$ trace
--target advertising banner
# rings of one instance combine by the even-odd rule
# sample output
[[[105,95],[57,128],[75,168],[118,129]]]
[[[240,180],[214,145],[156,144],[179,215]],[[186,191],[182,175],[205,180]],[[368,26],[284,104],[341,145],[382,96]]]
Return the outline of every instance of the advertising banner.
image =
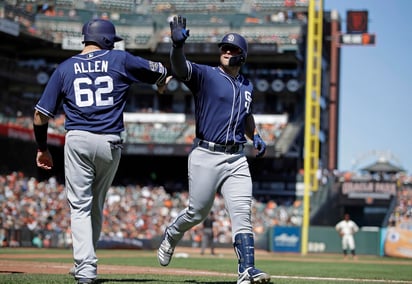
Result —
[[[397,257],[404,258],[412,258],[412,221],[405,221],[395,225],[397,226],[389,227],[386,231],[386,235],[384,239],[384,254],[387,256]]]
[[[288,227],[278,226],[273,228],[272,238],[272,250],[275,252],[294,252],[299,253],[301,245],[301,227]]]

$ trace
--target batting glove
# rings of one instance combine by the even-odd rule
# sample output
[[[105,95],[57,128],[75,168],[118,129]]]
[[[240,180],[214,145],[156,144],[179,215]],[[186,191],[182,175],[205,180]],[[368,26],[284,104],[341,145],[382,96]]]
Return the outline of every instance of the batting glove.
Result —
[[[266,145],[264,141],[262,139],[259,134],[255,134],[253,138],[253,145],[258,151],[256,157],[262,157],[265,153],[266,149]]]
[[[186,18],[179,15],[177,17],[173,17],[173,21],[170,22],[171,36],[172,41],[173,43],[173,47],[178,48],[182,47],[189,36],[189,31],[191,30],[186,30]]]

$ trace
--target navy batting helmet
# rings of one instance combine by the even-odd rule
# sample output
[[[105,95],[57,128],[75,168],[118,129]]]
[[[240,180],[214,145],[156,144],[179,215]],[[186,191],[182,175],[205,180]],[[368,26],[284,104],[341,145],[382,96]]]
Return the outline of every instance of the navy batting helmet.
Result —
[[[247,55],[248,49],[248,45],[246,39],[242,36],[240,34],[234,33],[228,33],[223,37],[221,41],[218,45],[220,47],[227,44],[235,46],[241,49],[241,54],[236,56],[234,56],[230,59],[229,64],[229,65],[234,66],[239,66],[246,62]]]
[[[101,19],[94,19],[84,24],[82,31],[84,38],[83,43],[92,42],[99,46],[103,49],[114,49],[114,43],[123,40],[122,38],[116,35],[115,27],[110,21]]]

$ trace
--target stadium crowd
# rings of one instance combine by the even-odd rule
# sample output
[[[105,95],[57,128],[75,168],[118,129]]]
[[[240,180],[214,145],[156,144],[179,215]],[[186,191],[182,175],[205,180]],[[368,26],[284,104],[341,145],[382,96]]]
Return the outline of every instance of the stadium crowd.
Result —
[[[70,213],[66,199],[64,186],[52,177],[45,181],[39,181],[33,177],[27,177],[21,172],[13,172],[6,175],[0,175],[0,238],[3,246],[70,247],[71,243],[70,224]],[[176,192],[169,194],[163,186],[158,186],[133,184],[125,186],[112,186],[108,193],[104,214],[104,223],[101,237],[112,237],[118,239],[151,239],[161,236],[166,226],[177,213],[187,205],[188,199],[188,192]],[[296,201],[291,207],[271,201],[263,203],[253,199],[253,216],[254,228],[257,235],[264,234],[267,228],[276,225],[300,225],[302,218],[302,207],[300,201]],[[215,228],[215,242],[223,244],[231,244],[230,222],[224,206],[224,199],[217,195],[212,209],[215,213],[216,219]],[[184,240],[192,242],[193,246],[198,246],[201,240],[201,231],[199,225],[185,235]]]
[[[42,247],[71,247],[70,214],[66,199],[64,185],[59,183],[54,177],[44,181],[40,181],[21,172],[0,175],[0,236],[0,246],[7,247],[29,246]],[[126,186],[114,185],[109,190],[104,212],[104,223],[102,233],[102,238],[114,238],[118,240],[143,239],[150,240],[161,236],[167,224],[188,204],[188,191],[168,193],[164,186],[132,184]],[[253,199],[253,214],[254,232],[257,236],[262,236],[268,228],[276,225],[289,226],[301,226],[303,209],[300,199],[291,204],[287,202],[281,204],[274,201],[263,202]],[[215,242],[219,244],[231,244],[230,221],[224,206],[224,201],[218,193],[212,209],[215,213],[216,221],[214,226],[215,234]],[[393,225],[412,216],[412,188],[408,186],[400,186],[397,196],[397,205],[394,210],[389,221]],[[197,225],[182,240],[189,242],[194,246],[199,246],[201,241],[201,225]],[[411,177],[403,177],[399,181],[407,185]]]
[[[412,225],[412,187],[410,186],[401,186],[397,193],[397,205],[391,214],[390,218],[389,219],[389,225],[394,226],[399,223],[409,221]]]

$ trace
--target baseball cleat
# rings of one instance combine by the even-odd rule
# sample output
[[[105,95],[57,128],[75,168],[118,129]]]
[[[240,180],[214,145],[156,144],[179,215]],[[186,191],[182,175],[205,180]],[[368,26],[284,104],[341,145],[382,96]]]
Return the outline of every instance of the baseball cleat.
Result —
[[[96,279],[82,278],[77,280],[77,284],[91,284],[98,283],[95,281],[97,281]]]
[[[270,275],[264,272],[252,267],[248,267],[243,273],[239,273],[237,284],[261,284],[270,283],[271,277],[270,279]]]
[[[174,252],[174,246],[172,246],[169,240],[169,238],[170,238],[166,232],[165,233],[163,239],[159,247],[157,255],[158,255],[158,259],[159,263],[163,266],[167,266],[170,262]]]
[[[70,275],[74,277],[75,275],[75,266],[73,265],[70,269],[68,273]]]

